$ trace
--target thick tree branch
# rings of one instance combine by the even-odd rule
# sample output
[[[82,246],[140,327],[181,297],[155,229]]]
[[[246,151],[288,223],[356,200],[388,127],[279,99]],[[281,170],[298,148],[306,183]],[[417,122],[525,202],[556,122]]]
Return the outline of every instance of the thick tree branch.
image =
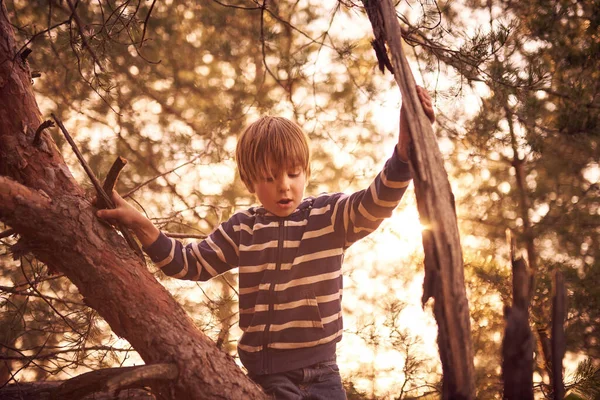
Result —
[[[35,256],[42,261],[58,266],[80,290],[87,303],[104,317],[116,334],[127,339],[147,363],[155,363],[169,361],[177,364],[180,374],[174,390],[177,399],[222,398],[223,386],[227,382],[227,398],[263,399],[264,395],[256,385],[247,379],[229,356],[217,349],[213,342],[200,332],[183,310],[160,284],[154,278],[127,247],[120,236],[105,227],[94,215],[93,205],[80,197],[67,194],[56,194],[51,198],[42,191],[31,189],[5,177],[0,177],[0,220],[10,225],[22,236],[36,241]],[[147,312],[147,307],[152,307],[152,312]]]
[[[406,111],[412,146],[410,165],[414,180],[417,203],[421,221],[429,228],[423,232],[423,243],[425,255],[425,276],[423,302],[430,297],[435,297],[434,312],[439,329],[438,336],[438,344],[443,370],[443,399],[475,399],[473,355],[468,305],[464,283],[463,262],[453,196],[443,162],[431,124],[421,107],[417,94],[415,82],[402,48],[402,32],[392,0],[370,0],[363,3],[371,21],[383,21],[383,27],[373,27],[378,36],[384,35],[390,52],[396,82],[401,89],[403,105]]]

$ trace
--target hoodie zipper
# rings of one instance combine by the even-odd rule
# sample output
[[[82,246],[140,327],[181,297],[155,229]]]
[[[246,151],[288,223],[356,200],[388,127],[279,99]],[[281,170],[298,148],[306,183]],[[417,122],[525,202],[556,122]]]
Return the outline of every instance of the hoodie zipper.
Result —
[[[281,258],[283,246],[285,220],[280,220],[279,222],[277,254],[276,263],[276,267],[273,281],[270,283],[268,297],[269,300],[267,320],[264,332],[264,339],[263,343],[264,351],[264,360],[263,365],[264,373],[266,374],[270,373],[269,347],[268,347],[270,340],[270,327],[274,312],[274,304],[275,280],[281,268]]]

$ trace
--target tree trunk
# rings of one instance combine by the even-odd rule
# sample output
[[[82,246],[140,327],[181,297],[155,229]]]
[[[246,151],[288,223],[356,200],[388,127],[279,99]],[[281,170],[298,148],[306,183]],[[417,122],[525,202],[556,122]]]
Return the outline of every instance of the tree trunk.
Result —
[[[179,377],[165,396],[178,399],[257,399],[265,397],[262,391],[246,377],[229,356],[216,348],[211,340],[201,333],[179,305],[146,269],[121,236],[101,223],[94,215],[95,209],[71,174],[50,135],[43,131],[39,145],[32,144],[35,133],[42,120],[32,89],[29,68],[18,50],[6,8],[2,2],[0,13],[0,219],[14,229],[21,237],[21,241],[37,258],[66,275],[78,288],[88,305],[96,310],[109,324],[115,333],[129,341],[146,363],[175,363],[179,370]]]
[[[403,105],[406,109],[412,147],[410,162],[421,223],[427,227],[423,232],[423,241],[425,257],[425,274],[423,302],[434,296],[434,312],[438,328],[438,345],[443,371],[443,399],[475,399],[475,391],[473,357],[468,304],[464,282],[464,269],[453,196],[443,162],[431,124],[422,109],[417,95],[415,82],[402,49],[401,30],[392,0],[363,0],[375,34],[374,44],[381,66],[390,64],[386,57],[382,39],[386,42],[391,55],[391,64],[396,81],[401,90]]]

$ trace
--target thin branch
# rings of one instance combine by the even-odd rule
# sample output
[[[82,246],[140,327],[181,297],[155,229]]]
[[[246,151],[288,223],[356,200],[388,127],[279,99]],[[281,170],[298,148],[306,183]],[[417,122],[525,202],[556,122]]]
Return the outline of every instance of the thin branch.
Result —
[[[9,383],[13,380],[16,382],[16,375],[21,371],[27,368],[31,364],[32,364],[44,371],[49,372],[42,366],[33,361],[41,352],[44,348],[46,344],[51,336],[49,335],[45,340],[43,344],[40,346],[40,350],[32,357],[27,357],[27,362],[23,363],[23,365],[16,371],[14,373],[8,369],[12,379],[8,379],[4,384],[0,385],[0,389],[3,389]],[[12,348],[10,349],[19,353],[20,351]]]
[[[162,232],[168,237],[180,239],[203,239],[207,238],[207,235],[197,234],[178,233],[170,232]]]
[[[127,352],[131,351],[131,348],[115,348],[111,346],[107,346],[99,345],[100,346],[83,347],[85,348],[78,347],[70,349],[66,349],[62,348],[59,350],[47,353],[42,354],[38,354],[33,357],[22,354],[22,351],[32,350],[33,349],[22,350],[6,347],[8,350],[21,354],[21,356],[8,356],[0,355],[0,360],[17,361],[34,359],[37,360],[46,360],[55,358],[59,355],[64,354],[84,352],[96,352],[100,351],[113,352]],[[44,346],[44,348],[48,349],[48,346]],[[5,347],[4,345],[1,347]]]
[[[226,277],[225,275],[221,275],[222,278],[225,282],[235,293],[239,298],[239,294],[237,290],[234,285],[232,285]]]
[[[39,36],[49,33],[53,30],[63,25],[69,24],[71,22],[71,18],[69,18],[48,28],[34,34],[31,37],[15,54],[15,57],[13,58],[13,62],[20,53],[31,43]]]
[[[104,69],[100,63],[96,55],[90,46],[85,35],[83,28],[83,24],[79,16],[76,11],[76,7],[73,4],[71,0],[67,0],[67,4],[68,4],[72,14],[72,16],[76,23],[82,41],[82,45],[87,49],[95,63],[97,64],[101,71],[104,72]]]
[[[153,1],[147,14],[144,21],[143,25],[143,29],[139,47],[141,48],[143,45],[147,27],[148,22],[151,14],[155,5],[156,1],[157,0],[153,0]]]
[[[560,399],[564,398],[565,392],[565,388],[563,378],[563,360],[565,353],[566,344],[564,327],[567,310],[567,300],[564,277],[560,270],[556,269],[554,272],[554,292],[552,298],[552,324],[551,331],[552,361],[552,388],[554,399]]]
[[[0,292],[10,293],[14,295],[23,296],[30,296],[47,299],[52,301],[59,302],[65,304],[75,305],[85,307],[83,306],[87,306],[83,303],[72,301],[62,299],[45,295],[38,292],[32,293],[25,290],[19,290],[14,287],[4,286],[0,286]]]
[[[286,93],[290,91],[271,70],[267,63],[266,50],[266,42],[264,33],[264,15],[267,8],[267,4],[268,0],[263,0],[263,3],[261,7],[260,32],[260,37],[259,39],[261,43],[262,53],[262,60],[266,70],[270,76],[274,79],[277,84],[283,88]]]
[[[102,186],[85,160],[83,156],[79,150],[76,144],[64,126],[62,122],[56,115],[52,113],[51,115],[62,132],[77,157],[96,190],[97,194],[111,207],[109,208],[116,208],[110,197],[103,190]]]
[[[73,150],[95,188],[100,199],[105,202],[108,208],[114,209],[115,207],[111,197],[109,197],[105,191],[89,166],[83,157],[76,144],[64,126],[61,120],[53,114],[51,114]],[[118,223],[117,225],[123,236],[129,245],[139,257],[143,264],[146,265],[145,259],[141,249],[126,227],[122,223]]]
[[[16,233],[14,229],[7,229],[7,230],[0,232],[0,239],[10,236]]]
[[[31,282],[25,271],[23,267],[23,263],[21,263],[21,268],[22,274],[24,278],[27,282],[32,290],[62,319],[72,331],[76,333],[81,336],[82,335],[71,323],[66,317],[62,315],[46,297],[39,291],[35,285],[35,283]]]
[[[229,8],[239,9],[246,10],[258,10],[262,8],[262,6],[253,7],[235,6],[237,5],[226,4],[218,0],[211,0],[214,2],[224,7]]]
[[[168,171],[155,176],[138,185],[123,195],[122,197],[125,198],[129,197],[138,190],[144,186],[159,178],[169,174],[179,169],[196,161],[200,156],[196,156],[195,158]]]
[[[138,150],[129,143],[127,141],[119,131],[118,135],[122,142],[128,149],[132,154],[135,154],[138,160],[142,161],[157,173],[161,173],[157,166],[148,158],[141,155]],[[176,187],[164,176],[161,177],[166,183],[168,187],[175,196],[187,207],[193,212],[196,217],[200,220],[204,219],[195,209],[189,205],[187,200],[183,196],[177,192]]]

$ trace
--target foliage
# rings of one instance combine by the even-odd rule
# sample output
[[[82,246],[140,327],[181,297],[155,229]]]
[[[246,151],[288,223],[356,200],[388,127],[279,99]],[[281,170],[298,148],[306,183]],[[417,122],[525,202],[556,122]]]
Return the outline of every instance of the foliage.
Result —
[[[600,369],[592,360],[588,358],[579,363],[572,377],[568,377],[566,384],[566,388],[571,394],[576,395],[583,399],[597,399],[600,395]]]
[[[67,0],[12,1],[6,6],[22,42],[34,50],[28,60],[37,77],[34,86],[45,115],[52,111],[65,120],[97,176],[103,177],[116,154],[130,161],[117,186],[122,194],[145,182],[131,195],[164,231],[205,235],[234,210],[253,202],[232,170],[234,138],[250,120],[263,113],[283,114],[297,121],[311,136],[314,162],[309,194],[350,189],[382,159],[381,143],[389,137],[378,129],[377,115],[369,105],[383,101],[390,80],[378,74],[368,37],[347,27],[366,19],[351,1],[325,5],[318,2],[268,2],[268,6],[246,1],[177,2],[107,1],[75,3],[80,22],[75,21]],[[512,230],[536,274],[533,317],[534,329],[548,329],[552,270],[564,272],[568,288],[567,350],[588,357],[567,384],[571,396],[596,397],[600,311],[599,299],[600,195],[597,154],[600,135],[600,24],[597,1],[468,1],[458,2],[411,2],[398,4],[407,43],[413,47],[421,77],[438,102],[439,133],[457,196],[458,213],[463,237],[476,359],[478,397],[499,398],[499,345],[503,327],[501,306],[511,301],[505,229]],[[82,302],[73,288],[23,253],[13,263],[9,250],[16,240],[4,238],[0,257],[3,310],[2,343],[18,346],[21,355],[1,353],[12,372],[35,361],[34,379],[77,365],[96,368],[122,359],[128,348],[116,346],[88,308],[72,308]],[[438,377],[425,356],[415,349],[416,339],[403,329],[397,317],[404,306],[393,289],[400,268],[408,281],[413,270],[388,264],[371,270],[389,289],[363,297],[364,312],[346,310],[363,321],[351,334],[378,351],[390,348],[405,353],[406,390],[427,382],[423,390],[392,393],[403,398],[435,393]],[[202,327],[231,353],[236,350],[229,330],[235,330],[236,276],[230,273],[214,287],[165,282]],[[70,336],[68,359],[41,357],[64,342],[65,321],[90,335]],[[45,295],[60,298],[52,310],[44,300],[33,295],[36,289]],[[547,376],[545,361],[538,351],[536,372]],[[351,381],[347,386],[356,399],[375,395],[360,392]],[[376,370],[365,364],[358,378],[374,377]],[[60,136],[55,137],[64,154],[69,153]],[[475,93],[478,106],[472,106],[471,93]],[[80,170],[71,157],[72,171]],[[33,284],[22,285],[26,276]]]

